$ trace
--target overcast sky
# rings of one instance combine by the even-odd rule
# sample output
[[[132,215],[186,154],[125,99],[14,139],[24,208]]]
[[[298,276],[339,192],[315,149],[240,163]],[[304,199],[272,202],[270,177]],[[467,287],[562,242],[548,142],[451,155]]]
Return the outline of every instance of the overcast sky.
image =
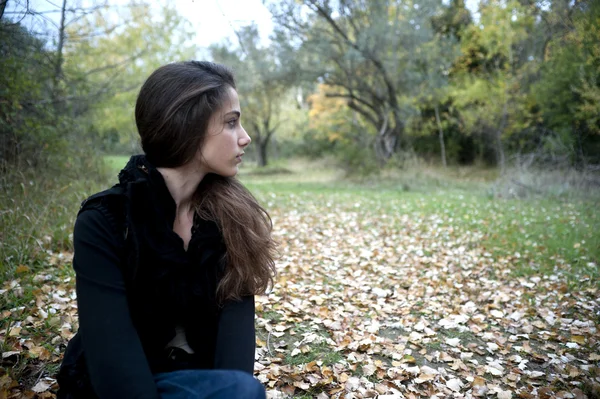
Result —
[[[177,9],[180,14],[190,21],[196,33],[195,43],[201,47],[206,47],[213,43],[218,43],[228,38],[235,42],[234,29],[255,22],[259,28],[262,38],[265,42],[273,28],[270,13],[260,0],[174,0]],[[44,13],[46,28],[39,17],[33,18],[29,16],[22,21],[29,29],[39,33],[50,30],[50,34],[56,36],[56,30],[51,24],[59,25],[61,0],[29,0],[29,7],[33,10]],[[20,17],[14,11],[24,11],[27,0],[8,0],[7,16],[13,19]],[[472,13],[477,9],[478,0],[467,0],[466,4]],[[130,0],[110,0],[110,4],[127,4]],[[78,3],[94,3],[94,0],[74,0]],[[151,0],[149,4],[156,4],[157,9],[162,0]]]
[[[174,0],[175,5],[180,15],[189,20],[196,34],[195,43],[201,47],[206,47],[213,43],[218,43],[227,38],[235,40],[234,30],[253,22],[258,25],[262,39],[266,40],[273,27],[270,13],[260,0]],[[29,0],[30,9],[43,13],[43,18],[27,16],[21,21],[27,28],[40,34],[48,30],[56,36],[56,28],[51,25],[59,26],[61,0]],[[6,11],[7,16],[13,19],[20,19],[22,11],[26,9],[27,0],[9,0]],[[129,0],[110,0],[110,4],[127,4]],[[158,10],[160,1],[150,1],[150,5],[155,3]],[[84,1],[84,3],[93,3],[93,1]]]
[[[228,37],[235,41],[233,28],[237,29],[242,26],[250,24],[253,22],[257,24],[259,28],[263,39],[266,39],[273,28],[270,13],[260,0],[176,0],[175,4],[180,14],[186,17],[192,24],[196,30],[196,44],[203,47],[220,41]]]

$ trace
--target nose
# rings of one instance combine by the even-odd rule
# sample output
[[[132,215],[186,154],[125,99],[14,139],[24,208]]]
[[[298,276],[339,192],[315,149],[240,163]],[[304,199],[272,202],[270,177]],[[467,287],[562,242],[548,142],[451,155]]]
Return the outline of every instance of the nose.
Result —
[[[250,137],[247,133],[243,127],[241,128],[242,132],[239,138],[238,139],[238,143],[240,147],[244,147],[248,146],[251,142],[252,141]]]

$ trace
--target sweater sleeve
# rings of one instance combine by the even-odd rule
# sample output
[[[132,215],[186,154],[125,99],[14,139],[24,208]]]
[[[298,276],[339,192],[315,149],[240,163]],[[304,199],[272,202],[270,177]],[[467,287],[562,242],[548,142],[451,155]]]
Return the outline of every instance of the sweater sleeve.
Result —
[[[225,304],[221,312],[218,325],[218,331],[216,348],[215,353],[215,368],[220,369],[241,370],[252,374],[254,369],[255,345],[255,327],[254,323],[255,309],[254,296],[246,296],[240,301],[231,301]]]
[[[107,399],[160,399],[140,341],[130,316],[124,280],[119,265],[119,243],[107,218],[98,209],[90,209],[80,213],[76,221],[74,232],[74,258],[73,263],[76,274],[76,286],[79,317],[79,331],[92,386],[100,399]]]

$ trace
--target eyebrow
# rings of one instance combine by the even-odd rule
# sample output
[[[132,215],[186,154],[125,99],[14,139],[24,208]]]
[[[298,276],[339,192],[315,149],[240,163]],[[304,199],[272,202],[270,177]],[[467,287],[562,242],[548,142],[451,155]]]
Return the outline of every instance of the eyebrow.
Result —
[[[225,117],[227,117],[231,115],[232,114],[237,115],[235,116],[239,117],[241,116],[241,112],[236,110],[232,111],[231,111],[225,114]]]

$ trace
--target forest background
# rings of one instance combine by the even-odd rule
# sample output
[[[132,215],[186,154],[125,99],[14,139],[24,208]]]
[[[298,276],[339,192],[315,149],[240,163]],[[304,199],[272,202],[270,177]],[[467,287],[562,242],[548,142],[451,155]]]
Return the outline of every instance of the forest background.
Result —
[[[272,16],[273,30],[266,39],[257,24],[230,24],[233,38],[202,47],[194,43],[195,27],[170,3],[91,1],[43,1],[43,12],[30,1],[0,0],[0,271],[5,294],[16,286],[15,279],[28,278],[31,290],[4,297],[1,308],[3,315],[35,298],[35,276],[72,249],[71,228],[80,200],[114,182],[114,159],[121,166],[123,157],[140,152],[133,114],[136,95],[145,78],[159,66],[175,60],[207,59],[228,64],[236,72],[245,128],[253,138],[241,175],[259,197],[270,205],[272,196],[283,192],[290,196],[350,189],[349,198],[378,191],[383,202],[391,190],[410,202],[437,192],[436,202],[414,207],[459,215],[492,205],[490,224],[464,224],[465,230],[489,229],[489,237],[507,233],[498,245],[518,258],[525,274],[555,269],[558,256],[571,290],[579,284],[595,284],[600,249],[595,212],[600,184],[600,2],[592,0],[483,0],[471,8],[461,0],[302,0],[264,1]],[[289,186],[305,177],[311,169],[332,171],[326,186]],[[536,200],[525,205],[492,202],[466,209],[462,198],[473,194],[486,200]],[[513,230],[515,206],[526,206],[534,224]],[[31,372],[29,361],[17,362],[7,355],[15,381]],[[446,209],[443,190],[449,187],[470,188]],[[13,338],[9,316],[0,325],[5,350]],[[546,208],[568,213],[551,223]],[[23,18],[40,21],[41,30],[28,29]],[[533,260],[520,259],[531,243]],[[557,227],[556,236],[544,235]]]
[[[334,156],[349,172],[372,173],[386,167],[401,167],[413,158],[445,165],[497,166],[502,172],[509,165],[596,171],[600,159],[598,5],[595,1],[484,1],[473,14],[462,1],[336,2],[269,2],[274,28],[268,40],[262,40],[257,25],[231,27],[237,38],[202,48],[194,44],[194,27],[172,6],[152,6],[139,2],[124,4],[63,2],[41,14],[24,2],[2,1],[2,131],[0,153],[3,171],[52,164],[55,168],[88,149],[110,154],[130,154],[139,150],[132,110],[142,80],[156,67],[172,60],[206,58],[231,65],[236,72],[245,111],[244,124],[255,140],[247,155],[263,167],[273,158]],[[46,19],[44,32],[27,31],[18,21],[24,17]]]

